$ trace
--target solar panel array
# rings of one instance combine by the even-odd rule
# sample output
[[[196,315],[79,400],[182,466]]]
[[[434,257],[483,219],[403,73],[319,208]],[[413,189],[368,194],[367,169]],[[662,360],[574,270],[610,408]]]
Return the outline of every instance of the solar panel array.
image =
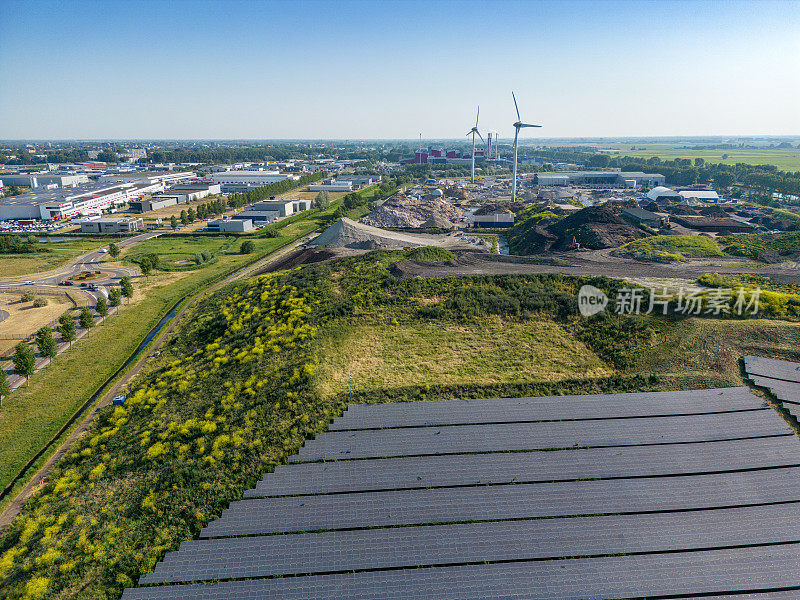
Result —
[[[787,411],[796,419],[800,420],[800,363],[745,355],[744,359],[746,372],[755,385],[769,389],[782,404]]]
[[[691,597],[788,600],[800,594],[800,442],[777,413],[745,387],[681,392],[354,405],[290,461],[269,474],[201,532],[200,539],[184,542],[122,596],[125,600],[278,598],[285,599],[481,599]]]

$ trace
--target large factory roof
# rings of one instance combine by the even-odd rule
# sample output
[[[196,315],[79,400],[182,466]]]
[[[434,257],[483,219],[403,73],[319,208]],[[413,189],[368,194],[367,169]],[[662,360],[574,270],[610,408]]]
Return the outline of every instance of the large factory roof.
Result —
[[[5,197],[0,200],[0,205],[33,206],[66,202],[94,194],[110,194],[123,189],[143,188],[154,185],[150,182],[139,182],[132,185],[125,186],[93,183],[67,188],[60,188],[41,190],[37,189],[17,196]]]

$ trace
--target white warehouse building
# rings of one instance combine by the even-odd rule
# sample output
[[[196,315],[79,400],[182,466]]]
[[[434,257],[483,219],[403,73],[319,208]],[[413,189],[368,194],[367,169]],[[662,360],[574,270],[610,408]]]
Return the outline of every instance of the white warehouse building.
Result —
[[[282,174],[276,171],[221,171],[210,174],[210,179],[215,183],[226,185],[250,185],[263,186],[283,181],[289,179],[297,180],[301,176],[289,174]]]
[[[62,188],[34,191],[0,199],[0,220],[62,220],[79,216],[100,215],[104,209],[164,190],[164,183],[139,182],[125,185],[107,185],[93,184],[70,188]]]

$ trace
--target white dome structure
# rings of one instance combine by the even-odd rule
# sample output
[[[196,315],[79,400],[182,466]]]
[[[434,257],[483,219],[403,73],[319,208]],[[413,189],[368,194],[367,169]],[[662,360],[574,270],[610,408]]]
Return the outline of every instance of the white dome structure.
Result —
[[[658,202],[660,198],[676,199],[680,199],[680,195],[674,190],[664,186],[657,186],[650,190],[647,194],[647,198],[653,201]]]

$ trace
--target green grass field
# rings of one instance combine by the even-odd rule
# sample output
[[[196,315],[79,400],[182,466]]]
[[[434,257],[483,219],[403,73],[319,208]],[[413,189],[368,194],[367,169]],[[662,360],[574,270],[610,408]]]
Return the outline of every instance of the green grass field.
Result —
[[[106,246],[110,243],[110,240],[105,240],[94,238],[76,238],[63,241],[44,242],[41,246],[51,251],[32,254],[0,254],[0,277],[13,277],[40,272],[45,272],[57,268],[72,259],[86,252]]]
[[[652,144],[646,145],[638,144],[610,144],[606,147],[618,149],[621,156],[641,157],[648,158],[656,156],[664,160],[672,160],[678,158],[686,158],[691,159],[702,158],[707,162],[729,164],[741,163],[758,165],[763,164],[772,164],[785,171],[800,171],[800,148],[788,149],[766,148],[760,149],[716,149],[702,150],[686,149],[667,144]],[[637,150],[629,149],[635,145]],[[727,158],[722,157],[727,154]]]
[[[138,258],[151,253],[158,254],[161,268],[168,270],[179,270],[200,268],[207,266],[207,262],[196,262],[195,257],[205,252],[209,258],[217,257],[224,253],[231,252],[237,240],[234,236],[218,235],[210,235],[183,237],[174,237],[167,235],[147,240],[133,247],[123,255],[123,261],[134,265]]]
[[[608,376],[613,372],[593,351],[557,323],[544,319],[533,319],[520,322],[505,321],[498,317],[490,317],[478,324],[459,324],[430,322],[362,324],[331,332],[322,348],[321,391],[324,397],[346,391],[350,385],[357,391],[405,386],[411,382],[418,385],[514,383],[533,381],[551,382],[571,378]]]

